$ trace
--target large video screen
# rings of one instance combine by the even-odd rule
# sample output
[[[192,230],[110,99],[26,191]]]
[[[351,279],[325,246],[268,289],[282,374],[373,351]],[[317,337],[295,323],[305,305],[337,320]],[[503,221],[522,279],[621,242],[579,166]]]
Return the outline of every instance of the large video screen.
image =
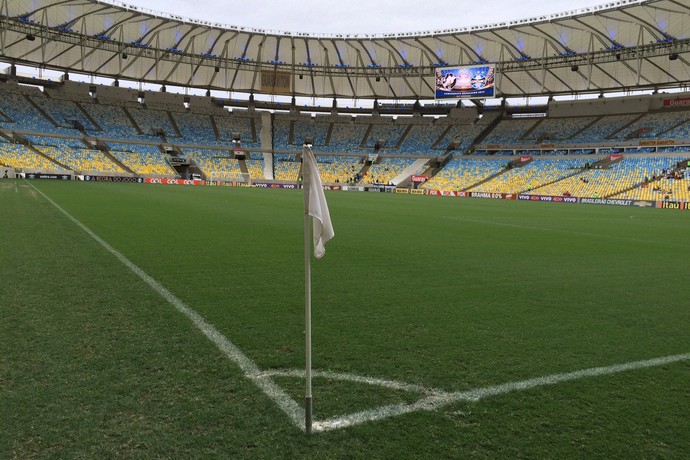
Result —
[[[436,70],[435,94],[436,98],[490,98],[495,96],[495,67],[490,65],[479,66],[440,68]]]

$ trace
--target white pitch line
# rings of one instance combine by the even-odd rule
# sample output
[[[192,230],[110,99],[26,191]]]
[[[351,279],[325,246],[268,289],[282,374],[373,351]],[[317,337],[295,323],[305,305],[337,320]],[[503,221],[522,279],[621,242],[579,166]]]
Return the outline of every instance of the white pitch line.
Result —
[[[232,361],[238,365],[248,379],[253,382],[286,413],[294,425],[303,430],[305,416],[304,409],[281,388],[273,382],[270,378],[261,376],[261,372],[254,362],[218,330],[184,302],[101,238],[90,229],[74,217],[41,191],[29,183],[29,185],[53,205],[70,220],[84,231],[128,268],[180,312],[189,318],[194,325]]]
[[[312,370],[312,376],[316,378],[321,378],[367,384],[386,388],[390,389],[430,395],[445,395],[452,394],[445,391],[418,385],[401,382],[357,375],[348,373],[338,373],[330,371],[324,371]],[[284,377],[305,378],[305,370],[264,370],[257,377],[265,376],[270,377],[275,376]]]
[[[497,396],[516,391],[523,391],[538,387],[556,384],[591,377],[615,374],[627,371],[661,366],[678,362],[690,360],[690,353],[689,353],[607,366],[584,369],[567,373],[554,374],[527,380],[511,382],[499,385],[458,392],[438,394],[427,397],[411,404],[400,404],[385,406],[344,416],[316,422],[312,428],[316,431],[329,431],[417,411],[426,410],[434,410],[461,401],[476,402],[492,396]]]

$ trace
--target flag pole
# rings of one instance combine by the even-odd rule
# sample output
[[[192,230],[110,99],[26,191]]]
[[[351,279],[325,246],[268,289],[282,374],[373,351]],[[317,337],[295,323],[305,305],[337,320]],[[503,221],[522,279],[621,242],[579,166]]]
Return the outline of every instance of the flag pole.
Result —
[[[311,240],[311,233],[309,207],[309,181],[305,174],[312,174],[309,168],[305,168],[304,155],[308,148],[305,144],[303,148],[302,167],[302,178],[304,197],[304,244],[305,266],[305,378],[306,382],[305,401],[305,430],[307,434],[311,434],[312,430],[312,411],[311,350]]]

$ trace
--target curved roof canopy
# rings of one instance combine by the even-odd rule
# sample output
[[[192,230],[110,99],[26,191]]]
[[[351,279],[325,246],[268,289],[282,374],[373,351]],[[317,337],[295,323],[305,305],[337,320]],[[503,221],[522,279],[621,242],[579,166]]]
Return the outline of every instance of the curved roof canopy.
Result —
[[[399,34],[316,34],[268,31],[188,19],[115,2],[109,3],[90,0],[0,0],[0,59],[9,62],[128,80],[241,92],[336,98],[433,99],[436,67],[495,63],[497,94],[508,97],[611,91],[644,87],[657,88],[686,86],[690,80],[690,0],[621,0],[593,8],[490,25]]]

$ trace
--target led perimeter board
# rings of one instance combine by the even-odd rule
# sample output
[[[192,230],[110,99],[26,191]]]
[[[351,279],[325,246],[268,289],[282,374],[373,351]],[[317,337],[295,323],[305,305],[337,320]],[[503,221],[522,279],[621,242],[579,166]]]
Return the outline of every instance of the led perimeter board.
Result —
[[[472,66],[441,68],[436,69],[435,90],[435,96],[437,99],[444,98],[472,98],[476,99],[485,98],[492,98],[495,94],[495,67],[492,65],[481,65],[479,66]]]

